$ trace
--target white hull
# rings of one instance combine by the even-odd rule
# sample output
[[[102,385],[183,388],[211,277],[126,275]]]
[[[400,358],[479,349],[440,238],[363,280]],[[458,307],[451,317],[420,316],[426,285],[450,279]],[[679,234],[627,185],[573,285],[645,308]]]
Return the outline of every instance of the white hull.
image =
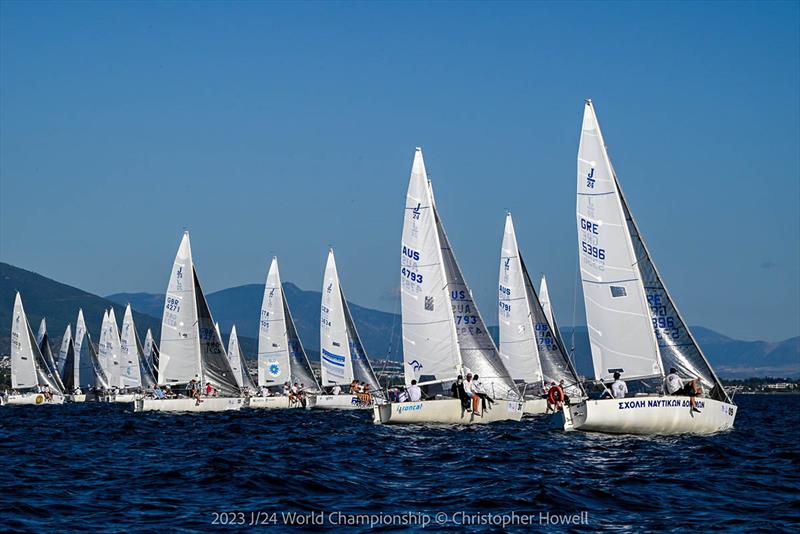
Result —
[[[702,413],[691,413],[689,397],[678,396],[657,396],[653,395],[620,399],[589,400],[569,407],[564,412],[565,422],[564,429],[619,434],[665,435],[678,434],[710,434],[731,429],[736,415],[737,406],[707,398],[697,398],[697,404]]]
[[[547,399],[543,398],[539,398],[535,399],[525,399],[524,406],[523,410],[525,415],[539,415],[548,413],[548,406]]]
[[[290,402],[289,396],[274,396],[270,397],[250,397],[247,406],[251,408],[272,409],[302,408],[303,406],[301,402]]]
[[[134,412],[151,411],[182,412],[210,412],[234,410],[240,410],[244,403],[244,398],[238,397],[209,397],[203,399],[199,404],[195,399],[189,398],[167,399],[139,399],[134,402]]]
[[[44,395],[40,393],[25,393],[23,394],[7,395],[6,404],[11,405],[40,405],[63,404],[65,399],[64,396],[55,394],[52,396],[52,400],[46,400]]]
[[[307,409],[331,409],[354,410],[364,410],[371,409],[375,404],[374,400],[369,404],[365,404],[360,401],[357,395],[343,394],[338,395],[325,395],[309,396],[307,403]]]
[[[66,400],[70,402],[76,403],[80,403],[88,401],[87,400],[87,395],[85,394],[76,395],[74,394],[70,394],[72,395],[67,395]]]
[[[520,421],[523,414],[523,403],[518,401],[496,400],[490,409],[485,410],[479,415],[463,410],[459,399],[450,398],[446,399],[399,403],[393,402],[373,407],[373,421],[377,424],[421,424],[428,423],[451,424],[479,424],[507,420]]]
[[[109,395],[103,396],[101,400],[105,402],[118,403],[131,403],[143,398],[143,395],[139,394],[123,394]]]

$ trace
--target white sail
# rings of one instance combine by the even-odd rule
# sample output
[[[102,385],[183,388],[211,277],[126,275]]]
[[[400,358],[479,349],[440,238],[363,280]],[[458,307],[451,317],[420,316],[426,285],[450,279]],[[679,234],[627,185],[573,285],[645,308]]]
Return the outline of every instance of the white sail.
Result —
[[[321,381],[323,386],[342,385],[350,384],[354,379],[344,306],[333,250],[330,249],[328,256],[323,281],[321,305],[320,336]]]
[[[115,372],[114,368],[113,347],[111,336],[111,328],[108,314],[108,310],[105,310],[101,324],[100,335],[98,341],[98,346],[97,359],[107,383],[107,387],[114,387],[119,385],[118,380],[118,376]]]
[[[71,341],[72,341],[72,331],[71,326],[72,325],[68,324],[65,330],[59,352],[58,357],[57,366],[57,370],[59,374],[63,377],[66,370],[64,370]]]
[[[48,385],[54,393],[62,393],[61,382],[57,378],[42,354],[40,350],[24,310],[20,294],[16,292],[14,307],[12,317],[11,340],[11,352],[10,356],[11,368],[11,383],[12,389],[21,390],[33,388],[39,385]]]
[[[581,274],[588,330],[596,379],[609,379],[615,370],[621,370],[627,379],[662,376],[663,370],[652,327],[649,309],[639,271],[636,258],[613,171],[591,101],[586,101],[577,162],[577,203],[576,216]]]
[[[277,258],[273,257],[267,275],[260,314],[258,352],[258,382],[259,386],[278,385],[291,380],[287,333],[287,326],[284,311],[283,295]]]
[[[113,376],[110,381],[113,386],[117,386],[123,388],[136,386],[129,386],[127,378],[125,374],[125,364],[122,357],[122,352],[120,334],[118,324],[113,307],[108,311],[108,342],[110,345],[110,356],[111,360],[109,363]]]
[[[46,322],[46,318],[43,317],[41,320],[36,338],[37,345],[41,346],[42,341],[47,332]]]
[[[409,385],[414,378],[423,384],[455,379],[462,369],[461,355],[459,351],[450,297],[447,289],[448,281],[445,274],[435,212],[421,149],[417,148],[412,168],[407,194],[401,248],[400,277],[405,383]]]
[[[287,381],[305,385],[307,390],[318,390],[319,388],[296,330],[282,287],[277,259],[273,257],[266,280],[260,318],[258,352],[258,378],[260,386],[273,386],[282,384]]]
[[[526,383],[541,383],[543,379],[535,330],[522,264],[511,214],[507,213],[501,252],[499,283],[499,351],[512,379]]]
[[[33,388],[40,384],[37,372],[34,350],[38,350],[38,346],[29,334],[29,327],[19,292],[15,298],[12,322],[11,335],[11,383],[12,389],[22,389]]]
[[[153,375],[157,381],[158,369],[159,352],[150,328],[148,327],[143,348],[143,354],[149,368],[150,368]]]
[[[227,354],[236,381],[239,388],[254,391],[255,389],[246,366],[246,362],[242,354],[235,324],[232,328],[229,338]]]
[[[124,385],[123,387],[134,388],[145,386],[142,379],[140,346],[137,334],[130,304],[127,304],[125,311],[120,335],[121,365],[121,380]]]
[[[187,383],[193,379],[201,379],[201,366],[200,343],[198,329],[198,318],[194,274],[189,233],[185,232],[175,258],[166,295],[162,319],[158,379],[158,384],[178,384]]]

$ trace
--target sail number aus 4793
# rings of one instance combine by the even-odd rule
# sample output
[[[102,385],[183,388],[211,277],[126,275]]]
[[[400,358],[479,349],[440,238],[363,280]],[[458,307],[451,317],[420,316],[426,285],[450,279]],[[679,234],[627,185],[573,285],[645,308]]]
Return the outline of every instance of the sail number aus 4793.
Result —
[[[423,276],[421,273],[417,273],[405,267],[401,267],[401,272],[404,277],[414,282],[421,284],[423,281]]]

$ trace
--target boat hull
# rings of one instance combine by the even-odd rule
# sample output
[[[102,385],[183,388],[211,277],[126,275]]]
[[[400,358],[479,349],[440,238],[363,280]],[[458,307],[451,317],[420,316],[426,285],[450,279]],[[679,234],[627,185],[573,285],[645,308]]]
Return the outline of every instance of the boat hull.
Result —
[[[338,395],[322,395],[310,396],[307,400],[307,409],[331,409],[354,410],[366,410],[370,409],[374,406],[374,402],[367,404],[360,401],[357,395],[342,394]]]
[[[87,394],[82,394],[78,395],[74,394],[71,394],[66,397],[67,401],[74,403],[82,403],[87,401]]]
[[[523,403],[519,401],[496,400],[491,408],[484,411],[479,415],[463,410],[459,399],[441,399],[423,401],[399,403],[395,402],[379,405],[373,407],[373,421],[377,424],[423,424],[427,423],[442,424],[482,424],[507,420],[520,421],[523,414]]]
[[[51,400],[47,400],[43,394],[39,393],[25,393],[23,394],[17,394],[9,395],[6,399],[6,404],[11,405],[42,405],[63,404],[65,399],[63,395],[53,395]]]
[[[547,399],[543,398],[538,398],[536,399],[525,399],[523,409],[524,415],[539,415],[548,413],[548,406]]]
[[[297,401],[291,402],[288,396],[273,396],[271,397],[250,397],[246,406],[250,408],[269,409],[280,409],[301,408],[303,407],[302,403]]]
[[[244,404],[244,398],[238,397],[210,397],[204,399],[198,404],[196,400],[191,398],[165,399],[137,399],[134,403],[134,412],[152,411],[173,412],[214,412],[221,411],[240,410]]]
[[[735,405],[707,398],[697,398],[697,405],[702,413],[692,413],[690,409],[690,401],[689,397],[673,396],[657,396],[653,395],[620,399],[589,400],[568,407],[564,411],[564,429],[617,434],[664,435],[687,434],[710,434],[732,429],[737,410]]]
[[[103,396],[101,400],[105,402],[118,403],[131,403],[144,397],[140,394],[132,394],[123,394],[109,395]]]

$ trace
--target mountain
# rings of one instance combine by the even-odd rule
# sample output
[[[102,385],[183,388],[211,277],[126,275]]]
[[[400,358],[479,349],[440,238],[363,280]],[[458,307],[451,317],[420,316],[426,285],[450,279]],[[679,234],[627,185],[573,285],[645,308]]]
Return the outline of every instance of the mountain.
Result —
[[[134,309],[134,318],[141,337],[150,326],[158,338],[164,294],[120,293],[103,298],[0,261],[0,354],[7,354],[10,346],[10,329],[15,291],[21,292],[28,317],[35,331],[42,316],[46,315],[52,346],[57,348],[66,325],[75,323],[78,308],[83,307],[87,324],[95,340],[99,337],[99,329],[104,309],[113,306],[120,321],[126,304],[130,302]],[[780,342],[740,341],[696,325],[692,331],[717,371],[723,377],[737,378],[757,376],[800,376],[800,336]],[[242,348],[248,358],[254,358],[256,353],[259,313],[263,290],[262,284],[251,284],[222,290],[208,295],[209,304],[226,340],[231,327],[235,323],[239,329]],[[402,357],[400,316],[351,304],[351,311],[365,347],[373,359],[390,358],[399,361]],[[320,292],[303,290],[287,281],[283,288],[310,360],[318,362]],[[574,329],[576,362],[579,372],[587,376],[593,376],[586,328],[581,326]],[[561,328],[566,344],[572,346],[573,328]],[[492,330],[496,337],[496,326]]]
[[[68,285],[57,282],[32,272],[4,263],[0,262],[0,354],[8,354],[10,345],[10,332],[12,321],[13,305],[16,291],[20,291],[27,316],[35,334],[42,316],[46,316],[48,332],[53,349],[57,351],[67,324],[72,324],[74,330],[79,308],[83,308],[85,320],[95,343],[98,339],[104,310],[113,306],[117,319],[121,323],[125,310],[125,306]],[[143,337],[148,327],[152,327],[156,333],[160,330],[160,319],[140,313],[134,307],[134,319],[140,336]]]
[[[693,326],[692,331],[714,367],[720,376],[734,378],[758,376],[800,376],[800,336],[777,343],[736,340],[703,327]],[[251,284],[227,289],[208,295],[209,305],[225,336],[235,322],[240,334],[253,339],[241,342],[246,354],[251,357],[255,354],[259,312],[263,289],[262,284]],[[373,310],[349,303],[360,335],[368,352],[373,359],[389,357],[396,360],[403,358],[399,315]],[[303,290],[289,282],[284,282],[284,290],[305,348],[312,361],[318,361],[320,292]],[[574,344],[576,365],[581,374],[593,377],[592,364],[586,326],[578,326],[574,330],[570,327],[562,328],[562,336],[569,347]],[[122,303],[130,301],[135,309],[153,315],[160,316],[164,298],[163,294],[134,293],[109,295],[107,299]],[[497,341],[497,327],[490,327],[493,336]]]

